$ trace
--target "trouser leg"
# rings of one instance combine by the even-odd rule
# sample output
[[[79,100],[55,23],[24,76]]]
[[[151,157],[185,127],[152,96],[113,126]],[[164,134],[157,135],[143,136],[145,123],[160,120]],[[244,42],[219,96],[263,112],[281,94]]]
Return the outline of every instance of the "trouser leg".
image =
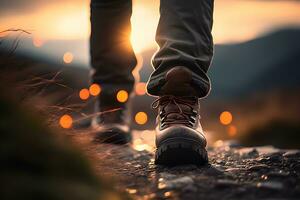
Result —
[[[130,20],[132,12],[132,0],[91,0],[91,35],[90,42],[91,64],[93,69],[92,78],[92,82],[100,84],[103,92],[114,90],[123,89],[127,90],[130,93],[134,85],[134,78],[132,74],[132,71],[136,65],[137,61],[130,42],[131,25]]]
[[[211,33],[213,20],[213,6],[214,0],[161,0],[160,11],[160,19],[156,35],[156,41],[160,48],[155,55],[152,61],[153,66],[155,70],[150,77],[147,88],[150,95],[159,95],[160,88],[164,85],[164,78],[167,71],[177,66],[183,66],[192,71],[192,85],[195,89],[199,98],[206,96],[209,92],[210,88],[210,81],[207,75],[207,72],[212,60],[213,52],[213,42]]]

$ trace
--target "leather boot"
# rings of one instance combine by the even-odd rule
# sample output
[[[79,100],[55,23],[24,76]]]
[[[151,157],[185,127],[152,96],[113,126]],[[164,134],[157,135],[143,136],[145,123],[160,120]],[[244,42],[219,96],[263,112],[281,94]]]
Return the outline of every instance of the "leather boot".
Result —
[[[158,108],[158,112],[156,132],[156,145],[157,149],[155,155],[155,163],[158,164],[168,165],[189,164],[193,164],[200,165],[208,162],[207,152],[205,148],[207,143],[199,120],[200,119],[199,112],[199,104],[198,97],[194,96],[194,93],[190,84],[191,78],[191,72],[183,67],[176,67],[167,73],[166,78],[166,83],[163,89],[164,95],[161,95],[157,100],[153,102],[153,107]]]
[[[93,120],[92,125],[96,131],[96,135],[94,139],[95,142],[103,143],[124,144],[131,142],[132,137],[131,136],[131,132],[129,123],[130,115],[129,107],[129,103],[121,103],[117,101],[116,96],[117,91],[112,91],[110,92],[103,92],[100,96],[98,101],[96,105],[98,107],[99,115]]]

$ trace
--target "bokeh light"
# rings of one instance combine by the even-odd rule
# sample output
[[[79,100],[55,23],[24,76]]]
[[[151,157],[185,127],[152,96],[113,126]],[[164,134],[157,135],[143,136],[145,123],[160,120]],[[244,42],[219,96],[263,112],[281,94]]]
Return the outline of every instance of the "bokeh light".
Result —
[[[232,137],[236,136],[237,132],[237,130],[236,126],[232,125],[228,126],[228,130],[227,128],[228,134],[231,138]]]
[[[225,125],[229,125],[232,121],[233,119],[232,115],[229,111],[225,111],[221,113],[220,116],[220,120],[221,124]]]
[[[73,61],[74,57],[72,53],[68,52],[66,52],[63,57],[63,61],[67,64],[71,63]]]
[[[95,84],[93,84],[89,87],[89,91],[92,96],[96,96],[100,94],[101,90],[101,88],[99,84],[93,83]]]
[[[68,129],[72,127],[73,121],[72,117],[69,115],[64,115],[60,118],[59,123],[62,128]]]
[[[80,99],[85,100],[87,100],[89,98],[90,94],[88,89],[84,88],[85,89],[81,89],[79,93],[79,95]]]
[[[44,42],[41,38],[35,37],[34,36],[32,43],[33,41],[33,45],[38,48],[39,47],[43,46]]]
[[[137,124],[142,125],[143,125],[148,121],[148,117],[146,113],[144,112],[138,112],[135,116],[135,120]]]
[[[120,90],[120,92],[119,90],[116,97],[119,102],[123,103],[127,101],[129,96],[127,91],[124,90]]]
[[[142,82],[140,82],[136,84],[135,89],[136,94],[142,96],[140,95],[145,95],[146,93],[146,83]]]

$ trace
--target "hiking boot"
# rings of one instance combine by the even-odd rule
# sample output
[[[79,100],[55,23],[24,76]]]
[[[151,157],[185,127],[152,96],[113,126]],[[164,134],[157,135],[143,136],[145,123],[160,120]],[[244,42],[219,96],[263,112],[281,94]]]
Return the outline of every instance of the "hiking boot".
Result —
[[[208,162],[207,152],[205,148],[207,143],[200,124],[199,107],[198,97],[194,96],[181,96],[182,95],[188,95],[184,91],[189,91],[188,93],[192,95],[194,94],[191,88],[189,81],[191,80],[189,76],[190,72],[180,67],[172,69],[171,74],[167,72],[166,79],[166,83],[165,88],[172,88],[169,84],[173,85],[173,88],[176,87],[172,81],[176,80],[176,84],[181,85],[177,89],[176,93],[180,94],[180,96],[174,95],[174,91],[166,90],[164,91],[166,95],[161,96],[151,105],[155,108],[158,108],[158,112],[156,134],[156,145],[157,149],[155,155],[155,163],[158,164],[168,165],[191,164],[201,165]],[[184,73],[184,77],[179,75]],[[184,89],[185,86],[189,88]]]
[[[117,102],[116,98],[116,94],[112,93],[101,94],[97,103],[99,114],[92,122],[92,127],[96,129],[96,134],[94,140],[96,142],[101,143],[124,144],[131,142],[132,137],[129,123],[130,115],[129,108],[128,110],[129,104],[127,103],[121,103]]]

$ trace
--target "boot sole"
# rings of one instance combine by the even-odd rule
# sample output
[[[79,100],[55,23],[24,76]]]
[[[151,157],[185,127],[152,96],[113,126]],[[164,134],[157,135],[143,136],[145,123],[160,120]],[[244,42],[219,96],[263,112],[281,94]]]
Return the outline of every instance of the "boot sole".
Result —
[[[208,163],[208,157],[206,149],[197,141],[191,139],[181,138],[172,138],[163,142],[160,145],[157,149],[155,155],[155,164],[162,165],[172,166],[176,165],[193,164],[200,166],[200,165],[204,165]]]

